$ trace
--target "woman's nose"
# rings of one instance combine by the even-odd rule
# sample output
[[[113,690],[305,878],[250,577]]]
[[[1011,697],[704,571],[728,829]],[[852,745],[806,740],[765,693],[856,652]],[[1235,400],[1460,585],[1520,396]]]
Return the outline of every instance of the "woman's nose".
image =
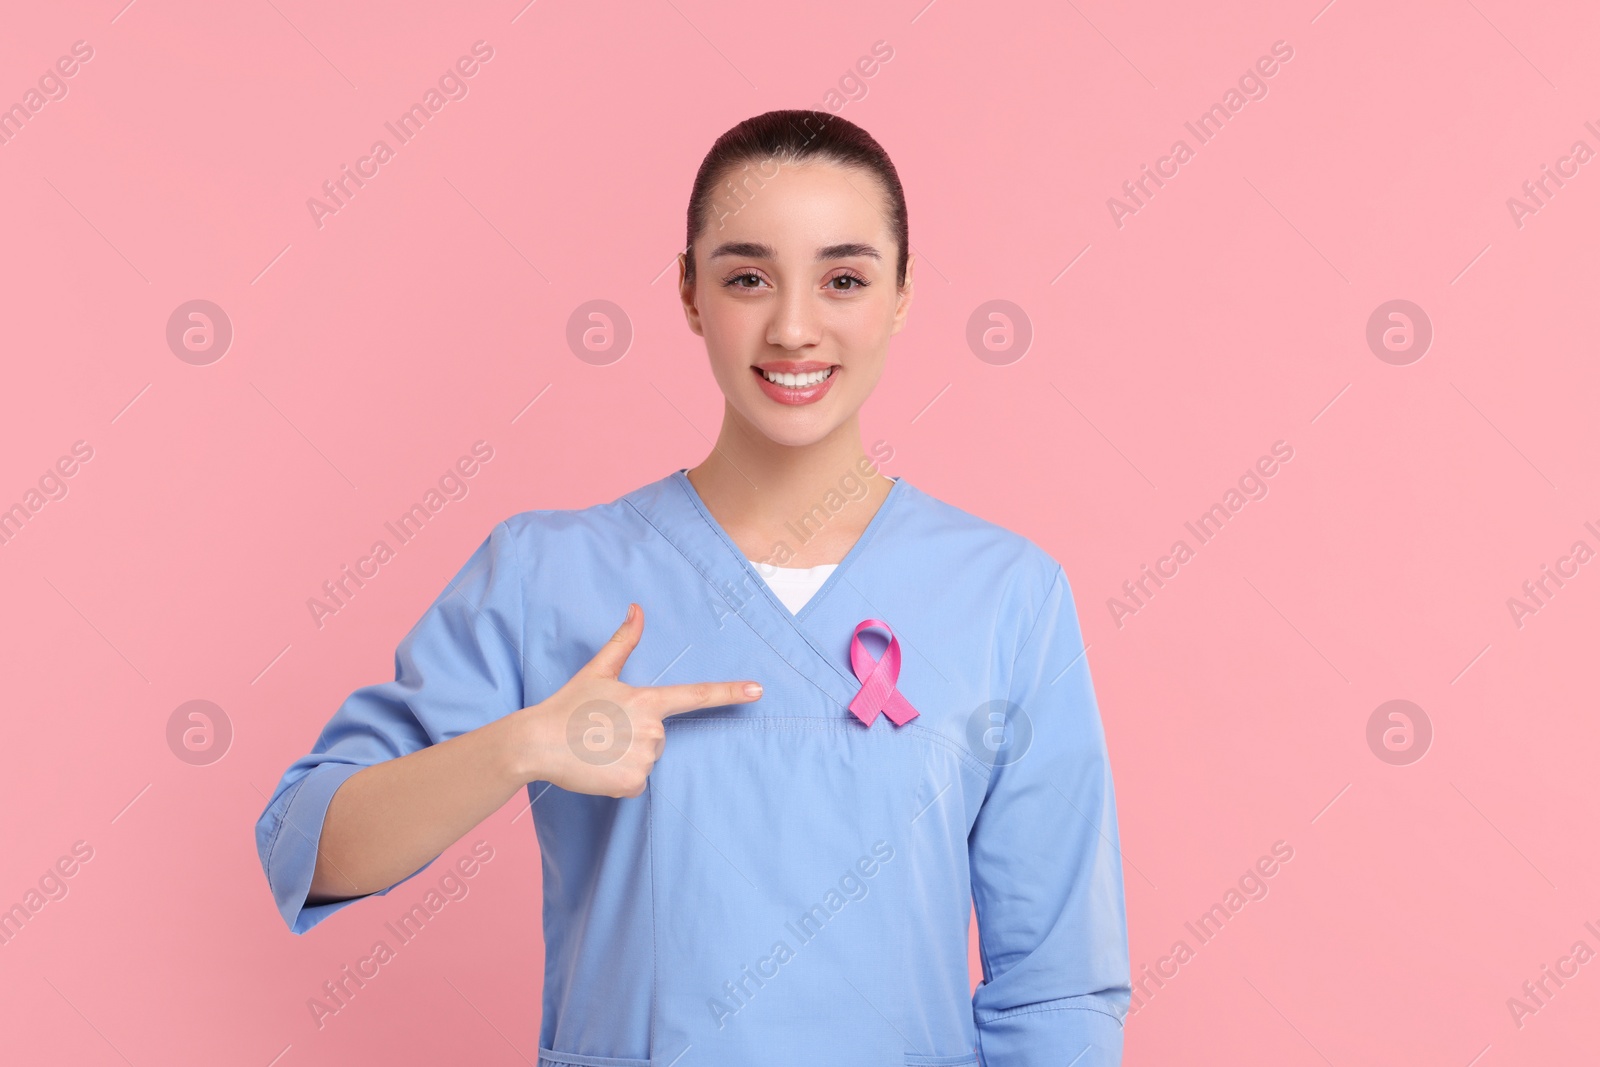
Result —
[[[795,349],[818,343],[820,339],[820,316],[809,294],[803,291],[791,290],[781,295],[768,330],[767,343],[790,349]]]

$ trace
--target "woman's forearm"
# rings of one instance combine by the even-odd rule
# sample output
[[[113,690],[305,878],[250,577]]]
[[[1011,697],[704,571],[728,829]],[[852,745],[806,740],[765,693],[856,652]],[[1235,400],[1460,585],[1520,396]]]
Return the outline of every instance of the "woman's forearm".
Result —
[[[361,770],[347,778],[333,794],[324,819],[308,902],[314,904],[375,893],[418,871],[530,782],[545,781],[573,792],[617,798],[640,796],[664,745],[666,716],[705,708],[747,703],[761,698],[761,686],[750,681],[635,687],[619,682],[618,675],[643,633],[643,610],[632,603],[622,625],[596,655],[551,697],[449,740]],[[602,760],[577,752],[569,733],[574,723],[586,723],[613,748]],[[620,736],[611,736],[616,715],[627,723]]]
[[[344,781],[332,796],[324,821],[307,904],[316,904],[369,894],[385,888],[416,872],[499,808],[530,780],[519,775],[515,747],[508,735],[516,726],[509,716],[443,742],[364,768]]]

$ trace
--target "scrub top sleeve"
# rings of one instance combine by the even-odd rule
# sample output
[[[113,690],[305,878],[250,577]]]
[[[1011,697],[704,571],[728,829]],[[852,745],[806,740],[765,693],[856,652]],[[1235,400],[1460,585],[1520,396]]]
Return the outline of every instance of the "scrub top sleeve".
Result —
[[[1123,1023],[1131,993],[1125,905],[1111,768],[1080,629],[1068,581],[1057,563],[1054,579],[1014,664],[1008,744],[997,751],[988,790],[969,836],[969,860],[984,979],[973,995],[974,1020],[984,1067],[1113,1067],[1122,1063]]]
[[[396,648],[394,681],[361,687],[350,694],[327,723],[311,752],[290,765],[256,824],[257,851],[280,913],[293,933],[303,933],[361,896],[313,906],[306,905],[325,815],[335,791],[348,778],[363,768],[451,738],[523,707],[521,571],[513,536],[506,523],[500,522]],[[376,892],[379,896],[431,866],[431,861],[406,878]]]

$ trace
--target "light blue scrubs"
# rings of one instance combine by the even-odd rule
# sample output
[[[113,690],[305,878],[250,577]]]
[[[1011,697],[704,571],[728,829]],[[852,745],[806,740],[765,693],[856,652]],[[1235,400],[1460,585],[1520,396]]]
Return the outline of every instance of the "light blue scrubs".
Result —
[[[461,734],[551,695],[613,635],[631,599],[644,606],[647,627],[620,678],[633,686],[755,678],[766,688],[758,702],[689,712],[666,719],[666,746],[639,798],[582,795],[535,781],[528,790],[542,858],[546,955],[539,1067],[899,1067],[1104,1067],[1120,1063],[1131,980],[1112,773],[1072,595],[1061,566],[1034,543],[897,480],[856,546],[797,616],[779,603],[678,470],[613,502],[577,511],[529,511],[500,522],[397,648],[395,681],[356,689],[331,718],[311,753],[290,765],[256,827],[259,854],[284,920],[300,934],[354,901],[305,906],[326,806],[338,785],[361,768]],[[897,688],[920,714],[899,726],[882,713],[867,727],[847,707],[861,688],[848,656],[855,626],[872,617],[892,626],[904,655]],[[984,981],[972,994],[968,974],[969,904],[975,903]],[[862,640],[876,659],[887,637],[871,630]]]

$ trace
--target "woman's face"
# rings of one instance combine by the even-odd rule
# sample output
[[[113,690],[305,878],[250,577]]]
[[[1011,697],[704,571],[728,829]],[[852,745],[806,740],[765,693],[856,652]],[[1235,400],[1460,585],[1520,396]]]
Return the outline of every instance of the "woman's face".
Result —
[[[712,371],[731,408],[758,432],[781,445],[805,446],[823,439],[856,414],[882,374],[890,336],[902,328],[910,303],[913,262],[908,261],[905,287],[895,287],[898,248],[890,227],[887,196],[871,171],[811,159],[777,166],[777,176],[767,179],[775,164],[751,166],[739,201],[725,193],[713,205],[707,227],[694,243],[697,279],[691,288],[683,284],[687,259],[680,254],[680,291],[690,328],[705,339]],[[740,171],[723,174],[738,183]]]

